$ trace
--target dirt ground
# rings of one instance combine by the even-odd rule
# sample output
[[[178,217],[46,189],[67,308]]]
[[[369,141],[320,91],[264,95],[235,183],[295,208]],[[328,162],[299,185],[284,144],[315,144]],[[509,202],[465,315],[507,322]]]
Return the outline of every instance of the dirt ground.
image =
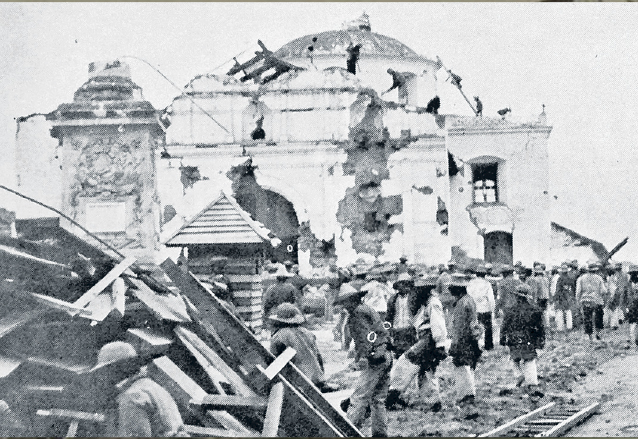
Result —
[[[507,348],[498,346],[492,351],[484,353],[476,371],[477,399],[473,406],[461,408],[456,406],[452,375],[453,368],[450,357],[441,364],[437,373],[441,378],[441,387],[444,397],[443,410],[437,413],[428,412],[428,408],[434,401],[429,394],[419,398],[415,391],[411,396],[412,406],[404,410],[389,412],[389,436],[465,436],[484,433],[533,409],[551,402],[573,402],[584,405],[596,401],[602,401],[601,413],[570,433],[579,436],[635,436],[638,431],[638,423],[635,419],[635,410],[638,399],[638,351],[635,347],[627,349],[627,328],[624,324],[619,330],[603,330],[603,341],[593,345],[581,331],[574,331],[566,335],[549,335],[544,351],[539,352],[538,371],[544,398],[531,397],[515,385],[516,380],[513,365],[509,359]],[[332,329],[334,324],[328,324],[318,321],[311,328],[317,336],[319,348],[324,358],[328,381],[341,387],[338,392],[326,394],[327,399],[338,409],[340,401],[350,395],[358,373],[351,368],[353,361],[333,338]],[[363,433],[370,434],[369,426],[364,424]]]

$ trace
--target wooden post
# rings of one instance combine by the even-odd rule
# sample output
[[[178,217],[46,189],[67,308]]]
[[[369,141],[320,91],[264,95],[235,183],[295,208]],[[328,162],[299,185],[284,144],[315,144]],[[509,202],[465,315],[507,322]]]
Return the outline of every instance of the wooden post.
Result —
[[[262,437],[275,437],[278,433],[281,414],[283,404],[284,390],[284,385],[282,382],[278,382],[272,387],[269,398],[266,414],[262,431]]]

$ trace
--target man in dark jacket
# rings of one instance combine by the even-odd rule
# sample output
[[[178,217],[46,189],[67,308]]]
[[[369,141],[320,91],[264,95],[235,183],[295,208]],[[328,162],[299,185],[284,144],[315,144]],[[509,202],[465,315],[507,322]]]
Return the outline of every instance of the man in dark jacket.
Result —
[[[478,342],[482,334],[481,333],[474,301],[467,293],[468,277],[456,272],[452,277],[452,283],[449,291],[456,300],[452,316],[451,345],[449,353],[453,360],[457,393],[460,403],[473,403],[476,395],[474,372],[481,353]]]
[[[536,362],[537,354],[536,350],[544,348],[545,338],[545,331],[543,315],[543,311],[533,303],[532,291],[528,285],[519,285],[515,292],[517,299],[517,305],[506,309],[501,330],[500,344],[509,346],[511,358],[515,364],[520,376],[517,383],[517,388],[525,383],[530,390],[537,389],[538,385],[537,366]],[[534,390],[534,395],[542,397],[542,393],[537,390]]]
[[[347,416],[356,427],[360,428],[364,421],[369,406],[371,413],[371,432],[373,437],[387,437],[387,423],[386,400],[388,391],[392,358],[389,348],[390,342],[390,336],[377,312],[361,302],[365,292],[352,289],[347,292],[340,294],[335,302],[342,304],[349,314],[348,326],[355,343],[355,358],[361,371],[354,391],[350,399],[350,403],[342,402],[342,408],[347,408]]]
[[[413,320],[418,309],[414,287],[414,279],[407,273],[401,273],[397,279],[393,286],[397,292],[388,300],[386,320],[391,326],[391,332],[395,353],[398,358],[416,342],[416,330],[413,324]]]
[[[504,278],[497,283],[497,292],[496,309],[501,313],[507,308],[517,302],[515,301],[514,294],[517,286],[522,282],[514,277],[514,267],[510,266],[506,266],[501,269],[501,273]]]
[[[280,266],[274,275],[276,278],[276,283],[269,287],[264,294],[263,301],[264,318],[268,318],[273,308],[274,308],[282,303],[286,303],[298,304],[301,296],[301,293],[294,286],[286,281],[293,276],[282,266]]]
[[[559,275],[556,284],[556,292],[553,299],[556,312],[556,321],[557,331],[561,332],[565,330],[569,331],[573,328],[572,312],[575,302],[575,293],[576,283],[572,275],[570,275],[567,263],[563,263],[558,270]]]
[[[272,322],[273,330],[270,346],[270,350],[275,356],[279,356],[289,347],[295,349],[296,353],[292,360],[293,364],[323,392],[335,391],[335,388],[326,384],[323,359],[318,349],[315,335],[310,331],[302,326],[306,320],[301,312],[295,305],[288,303],[282,303],[274,309],[269,317]]]

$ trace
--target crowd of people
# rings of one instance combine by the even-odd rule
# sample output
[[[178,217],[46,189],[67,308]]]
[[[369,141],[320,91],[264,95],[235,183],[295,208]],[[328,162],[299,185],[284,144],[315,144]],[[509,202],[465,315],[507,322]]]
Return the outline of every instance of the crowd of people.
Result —
[[[496,343],[506,347],[518,373],[515,386],[524,387],[530,395],[543,396],[537,374],[537,351],[544,348],[546,337],[564,337],[567,332],[582,329],[592,344],[603,343],[600,330],[606,326],[616,330],[628,321],[627,349],[637,344],[636,327],[638,320],[638,265],[625,271],[620,263],[603,265],[594,261],[583,267],[571,260],[550,269],[536,261],[530,269],[522,264],[494,266],[482,263],[461,264],[453,262],[437,267],[410,266],[403,257],[398,263],[373,266],[356,265],[347,269],[332,268],[335,274],[326,287],[326,320],[331,320],[333,307],[340,310],[333,332],[342,349],[349,351],[360,374],[351,397],[341,402],[341,407],[355,426],[361,426],[366,417],[371,416],[372,436],[387,436],[387,411],[407,407],[409,403],[406,393],[415,382],[422,396],[431,390],[437,400],[428,409],[435,412],[442,410],[442,395],[436,371],[441,362],[450,356],[454,367],[454,396],[458,405],[472,404],[476,398],[475,369],[484,351],[493,350]],[[263,301],[272,334],[271,349],[276,355],[289,346],[298,351],[293,361],[324,393],[335,389],[326,383],[322,359],[314,335],[304,327],[305,317],[298,307],[304,283],[290,264],[272,271],[277,282],[265,291]]]

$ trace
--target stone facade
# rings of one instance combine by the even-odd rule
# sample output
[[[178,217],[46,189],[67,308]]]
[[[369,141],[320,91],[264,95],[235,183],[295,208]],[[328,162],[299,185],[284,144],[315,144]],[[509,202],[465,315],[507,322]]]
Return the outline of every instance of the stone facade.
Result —
[[[75,103],[63,105],[48,117],[61,144],[63,189],[61,203],[63,210],[83,223],[90,222],[86,207],[96,202],[119,204],[120,214],[126,218],[126,231],[109,237],[118,247],[156,253],[164,240],[223,191],[234,196],[242,207],[271,230],[279,230],[290,242],[278,257],[298,260],[303,274],[321,273],[332,260],[342,267],[361,259],[393,262],[404,254],[411,263],[439,264],[456,254],[502,262],[548,260],[550,243],[547,140],[552,129],[543,121],[518,125],[503,119],[430,114],[423,107],[435,96],[440,63],[418,55],[394,39],[371,32],[368,21],[361,26],[321,34],[311,57],[298,47],[307,37],[291,41],[274,54],[306,70],[292,70],[266,83],[243,82],[228,75],[197,75],[161,115],[135,96],[139,90],[126,75],[125,65],[103,70],[93,65],[92,77],[76,94]],[[346,70],[346,49],[343,42],[347,36],[362,45],[356,76]],[[407,74],[406,89],[383,94],[391,84],[388,67]],[[171,121],[164,137],[157,120]],[[22,166],[29,155],[24,149]]]

